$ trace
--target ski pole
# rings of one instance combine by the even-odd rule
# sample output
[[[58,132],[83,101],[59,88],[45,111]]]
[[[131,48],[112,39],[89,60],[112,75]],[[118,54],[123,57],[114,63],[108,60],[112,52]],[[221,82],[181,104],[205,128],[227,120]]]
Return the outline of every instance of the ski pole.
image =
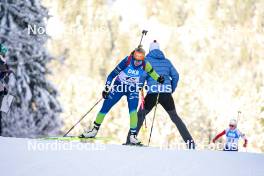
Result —
[[[237,119],[237,123],[238,125],[239,118],[241,114],[241,111],[238,111]]]
[[[62,136],[65,137],[80,123],[84,118],[85,118],[87,114],[91,112],[95,106],[96,106],[100,103],[103,98],[100,99],[92,106],[90,110],[85,113],[75,124],[76,125],[74,125]]]
[[[138,47],[140,47],[144,36],[145,34],[146,36],[148,31],[147,30],[143,30],[142,33],[141,39],[139,44]]]
[[[148,146],[149,146],[152,134],[153,127],[155,118],[156,112],[157,107],[160,94],[161,93],[158,93],[155,106],[153,119],[151,127],[150,136],[149,137]]]

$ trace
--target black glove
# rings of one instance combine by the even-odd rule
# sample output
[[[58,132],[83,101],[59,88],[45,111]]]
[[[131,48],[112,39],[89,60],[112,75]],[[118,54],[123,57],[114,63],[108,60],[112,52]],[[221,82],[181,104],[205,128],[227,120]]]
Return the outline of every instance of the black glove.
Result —
[[[161,76],[157,79],[157,83],[158,82],[161,84],[163,84],[165,80],[163,76]]]
[[[102,96],[104,99],[108,99],[109,92],[110,94],[109,87],[107,85],[104,90],[102,92]]]

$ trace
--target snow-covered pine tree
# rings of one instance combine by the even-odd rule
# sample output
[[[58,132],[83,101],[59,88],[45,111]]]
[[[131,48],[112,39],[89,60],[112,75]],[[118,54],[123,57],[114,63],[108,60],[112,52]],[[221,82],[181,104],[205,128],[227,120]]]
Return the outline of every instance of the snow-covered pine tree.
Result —
[[[45,28],[45,22],[49,16],[47,9],[42,6],[39,0],[0,0],[0,42],[5,44],[9,49],[7,56],[9,65],[15,73],[15,81],[10,81],[9,84],[11,92],[16,96],[9,114],[2,114],[3,118],[3,136],[31,137],[55,134],[59,132],[62,122],[59,118],[59,114],[62,110],[60,104],[56,98],[58,93],[53,85],[46,78],[47,74],[51,74],[47,64],[53,59],[44,47],[48,37],[46,34],[34,33],[29,27],[39,29],[40,27]]]

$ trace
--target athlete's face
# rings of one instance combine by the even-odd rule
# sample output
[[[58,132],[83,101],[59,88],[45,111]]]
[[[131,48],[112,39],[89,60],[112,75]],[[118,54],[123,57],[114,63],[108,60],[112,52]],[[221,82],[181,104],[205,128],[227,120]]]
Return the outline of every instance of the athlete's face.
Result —
[[[229,128],[232,130],[233,130],[237,127],[235,125],[231,124],[229,124]]]
[[[140,61],[144,60],[144,56],[145,58],[144,54],[145,53],[143,53],[136,51],[134,53],[134,59],[136,60],[140,60],[138,61],[142,60]]]

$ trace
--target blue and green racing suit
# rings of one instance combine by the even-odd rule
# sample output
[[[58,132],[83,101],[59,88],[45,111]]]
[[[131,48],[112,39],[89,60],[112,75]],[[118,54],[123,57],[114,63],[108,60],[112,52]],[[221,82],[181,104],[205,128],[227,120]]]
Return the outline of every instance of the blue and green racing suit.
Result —
[[[154,80],[158,80],[159,76],[153,69],[149,62],[141,61],[136,61],[132,56],[128,56],[123,59],[109,75],[106,82],[106,86],[112,87],[107,99],[104,100],[103,105],[101,109],[98,114],[94,123],[99,127],[102,123],[105,116],[109,111],[121,98],[124,94],[127,98],[128,105],[130,118],[130,129],[131,133],[136,133],[137,123],[138,119],[137,114],[137,109],[139,98],[139,90],[136,88],[144,85],[140,85],[140,79],[141,75],[146,74],[150,75]],[[142,62],[139,64],[135,65],[136,62]],[[114,82],[112,86],[111,85],[114,79]]]

